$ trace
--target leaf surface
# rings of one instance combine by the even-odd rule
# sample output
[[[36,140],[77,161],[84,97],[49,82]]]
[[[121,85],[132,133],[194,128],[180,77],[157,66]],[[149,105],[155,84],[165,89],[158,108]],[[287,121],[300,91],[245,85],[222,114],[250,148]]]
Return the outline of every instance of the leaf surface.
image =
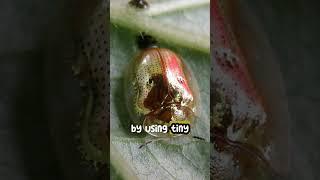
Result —
[[[145,142],[148,136],[134,134],[130,132],[130,118],[128,110],[126,107],[124,84],[129,82],[124,82],[124,74],[130,61],[134,58],[139,51],[135,43],[135,38],[139,31],[116,25],[112,25],[110,29],[110,84],[111,88],[110,107],[111,112],[110,116],[111,140],[111,163],[114,170],[124,178],[139,179],[209,179],[209,143],[200,141],[193,140],[187,137],[172,138],[171,140],[161,140],[153,142],[140,149],[139,146]],[[210,56],[208,54],[162,42],[160,46],[170,49],[180,55],[194,75],[199,87],[200,95],[200,114],[191,133],[197,136],[204,137],[208,142],[210,137],[209,111],[210,71]],[[188,30],[195,37],[200,34],[207,36],[209,42],[209,6],[207,6],[178,12],[152,18],[152,19],[169,26],[174,26]],[[164,36],[159,38],[165,39]],[[191,37],[185,37],[190,39]]]

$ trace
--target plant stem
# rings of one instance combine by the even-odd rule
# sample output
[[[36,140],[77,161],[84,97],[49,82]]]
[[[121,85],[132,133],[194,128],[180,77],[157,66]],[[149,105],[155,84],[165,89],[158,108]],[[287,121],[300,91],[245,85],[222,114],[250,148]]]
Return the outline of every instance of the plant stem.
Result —
[[[158,3],[151,4],[151,6],[145,12],[147,15],[152,16],[156,16],[164,14],[188,9],[192,8],[196,8],[201,6],[206,5],[210,3],[210,0],[175,0],[173,1],[169,1]]]
[[[143,11],[138,11],[132,8],[125,4],[118,3],[111,1],[110,4],[110,19],[113,24],[121,26],[137,32],[137,33],[141,32],[145,32],[157,38],[157,40],[170,44],[191,49],[199,51],[208,54],[210,53],[210,39],[209,35],[205,35],[201,33],[197,34],[193,33],[179,27],[171,26],[173,25],[164,24],[145,15]]]

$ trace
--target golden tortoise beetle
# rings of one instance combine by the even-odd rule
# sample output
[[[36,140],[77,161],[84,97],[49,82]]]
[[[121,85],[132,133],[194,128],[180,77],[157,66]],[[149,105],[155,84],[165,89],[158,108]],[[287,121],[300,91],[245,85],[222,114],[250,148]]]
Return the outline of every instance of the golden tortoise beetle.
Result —
[[[137,38],[137,42],[140,52],[134,59],[129,66],[129,70],[127,71],[125,84],[127,104],[132,118],[135,124],[140,124],[146,132],[145,128],[154,125],[165,125],[169,127],[176,124],[187,124],[190,129],[196,116],[198,106],[199,92],[197,84],[194,80],[193,76],[181,58],[171,50],[163,48],[159,48],[155,39],[145,33],[141,33]],[[157,137],[174,137],[184,134],[182,133],[173,133],[169,130],[167,133],[159,132],[147,132],[151,135]],[[194,138],[203,139],[198,137]]]

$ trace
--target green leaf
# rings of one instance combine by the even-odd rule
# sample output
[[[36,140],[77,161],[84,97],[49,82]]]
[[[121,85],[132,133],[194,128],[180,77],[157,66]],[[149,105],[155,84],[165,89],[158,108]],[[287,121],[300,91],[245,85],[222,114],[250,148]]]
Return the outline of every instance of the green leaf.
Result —
[[[209,13],[209,6],[205,12],[193,15],[191,15],[182,11],[181,17],[165,17],[160,19],[175,19],[174,23],[162,23],[162,21],[156,21],[148,16],[150,13],[140,10],[136,10],[129,6],[128,7],[127,1],[111,1],[110,17],[111,23],[124,27],[134,31],[143,31],[153,36],[157,37],[160,41],[176,45],[177,46],[189,48],[206,53],[210,54],[210,39],[208,31],[209,31],[209,23],[203,24],[204,20],[209,22]],[[185,19],[182,24],[178,22],[181,18]],[[197,29],[197,31],[189,31],[189,27],[192,30]],[[195,19],[191,16],[199,16]],[[188,21],[192,22],[193,24],[188,23]],[[203,29],[207,29],[204,32]],[[179,26],[176,25],[177,22]]]
[[[156,38],[162,40],[160,46],[170,49],[180,55],[184,61],[192,71],[198,83],[200,94],[200,114],[192,130],[192,135],[199,136],[205,138],[207,142],[194,140],[185,136],[172,139],[168,141],[161,140],[153,142],[140,149],[139,148],[146,140],[146,136],[134,134],[130,132],[130,118],[128,110],[126,108],[124,83],[124,74],[127,69],[128,64],[139,51],[135,43],[135,37],[142,30],[135,27],[129,27],[120,23],[115,20],[110,28],[110,68],[111,90],[110,104],[111,112],[110,132],[111,136],[110,150],[111,156],[112,174],[119,174],[124,179],[209,179],[209,157],[210,153],[209,142],[210,133],[209,112],[210,66],[210,57],[208,53],[199,49],[181,45],[168,37],[166,33],[153,34]],[[179,29],[183,29],[192,36],[183,37],[191,42],[193,38],[202,37],[209,37],[209,6],[176,12],[173,14],[169,14],[159,17],[144,17],[151,21],[167,25],[159,27],[165,29],[167,27],[177,27],[174,33],[179,34]]]

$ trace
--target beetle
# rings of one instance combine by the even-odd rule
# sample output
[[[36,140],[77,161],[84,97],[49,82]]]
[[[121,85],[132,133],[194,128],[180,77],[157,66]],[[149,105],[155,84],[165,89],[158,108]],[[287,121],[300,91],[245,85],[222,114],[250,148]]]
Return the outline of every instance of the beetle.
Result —
[[[199,96],[199,91],[192,75],[188,68],[177,54],[170,50],[165,48],[159,48],[155,39],[152,36],[142,33],[137,38],[137,42],[140,52],[134,59],[129,66],[126,77],[127,104],[131,115],[135,124],[143,125],[143,128],[146,132],[146,126],[159,125],[164,125],[169,126],[174,123],[187,124],[190,128],[197,114]],[[182,135],[182,133],[174,134],[169,131],[166,133],[160,132],[147,132],[154,137],[174,137]],[[195,138],[202,139],[197,137]]]

